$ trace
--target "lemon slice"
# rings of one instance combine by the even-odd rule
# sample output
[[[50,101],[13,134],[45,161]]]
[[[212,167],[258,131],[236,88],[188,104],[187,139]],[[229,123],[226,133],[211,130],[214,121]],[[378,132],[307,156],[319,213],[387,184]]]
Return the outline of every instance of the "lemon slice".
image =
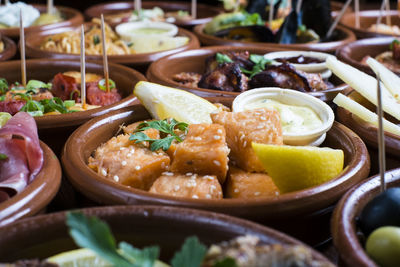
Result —
[[[89,267],[95,266],[102,267],[109,267],[114,266],[110,263],[109,263],[98,256],[97,254],[90,250],[85,248],[81,248],[83,249],[78,249],[58,254],[47,259],[47,261],[53,263],[57,264],[61,267],[78,267],[82,266]]]
[[[344,160],[344,154],[342,150],[338,149],[324,148],[308,146],[282,146],[251,143],[256,154],[262,163],[266,171],[280,191],[284,193],[300,190],[319,185],[337,176],[343,170]]]
[[[134,93],[154,118],[157,119],[173,118],[177,120],[191,124],[206,123],[211,123],[210,113],[218,109],[217,107],[210,102],[200,97],[186,91],[173,88],[149,82],[141,81],[135,85]]]

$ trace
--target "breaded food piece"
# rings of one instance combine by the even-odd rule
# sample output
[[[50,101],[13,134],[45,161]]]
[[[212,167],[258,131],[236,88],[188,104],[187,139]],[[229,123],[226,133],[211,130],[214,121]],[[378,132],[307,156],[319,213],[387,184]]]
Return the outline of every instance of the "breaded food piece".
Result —
[[[223,126],[216,124],[191,124],[189,126],[187,135],[183,142],[177,144],[175,150],[171,167],[172,172],[184,174],[189,173],[196,173],[200,175],[215,175],[221,184],[225,181],[228,168],[228,158],[229,150],[226,141],[226,134]]]
[[[161,150],[154,152],[147,148],[148,144],[136,144],[132,141],[129,140],[130,134],[123,134],[114,137],[96,149],[94,156],[89,158],[88,166],[92,169],[100,174],[121,184],[144,190],[148,190],[156,179],[169,168],[170,160],[169,156]],[[148,130],[152,131],[153,129]]]
[[[277,110],[272,109],[260,108],[262,109],[248,110],[241,112],[228,112],[222,111],[218,113],[212,113],[211,118],[213,122],[224,126],[227,133],[226,139],[231,152],[230,157],[240,168],[249,172],[263,172],[264,168],[253,150],[251,144],[253,142],[268,144],[283,145],[283,140],[280,116]]]
[[[196,174],[191,173],[183,174],[175,174],[171,172],[164,172],[153,184],[149,191],[149,192],[164,195],[182,197],[198,199],[220,199],[223,197],[221,185],[220,185],[216,176],[210,175],[201,176]]]
[[[239,168],[233,166],[229,166],[229,171],[226,182],[225,197],[230,198],[251,198],[274,197],[280,194],[278,189],[272,180],[271,177],[264,173],[251,173],[244,171]]]

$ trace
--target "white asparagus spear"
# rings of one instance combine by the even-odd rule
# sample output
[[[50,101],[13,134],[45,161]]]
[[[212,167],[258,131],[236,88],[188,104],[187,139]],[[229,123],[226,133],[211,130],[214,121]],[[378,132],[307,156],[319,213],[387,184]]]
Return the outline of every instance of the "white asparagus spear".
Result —
[[[370,57],[369,57],[366,62],[375,73],[379,73],[381,79],[383,83],[388,90],[391,94],[396,100],[400,101],[400,77],[398,76],[388,69],[383,65],[376,60]]]

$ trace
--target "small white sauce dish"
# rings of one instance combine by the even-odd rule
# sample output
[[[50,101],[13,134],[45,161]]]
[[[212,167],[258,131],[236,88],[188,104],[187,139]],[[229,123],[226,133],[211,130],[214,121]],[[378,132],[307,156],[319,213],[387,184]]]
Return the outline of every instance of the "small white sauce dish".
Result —
[[[248,107],[255,103],[259,103],[268,99],[276,101],[287,105],[299,107],[305,107],[313,110],[322,122],[318,127],[305,131],[295,132],[297,133],[289,132],[283,132],[283,140],[286,145],[305,146],[319,146],[325,140],[326,132],[332,127],[334,120],[334,114],[329,105],[319,99],[307,94],[290,89],[285,89],[273,87],[258,88],[250,90],[240,94],[234,99],[232,107],[233,112],[241,112],[249,109]]]
[[[297,69],[305,72],[312,73],[320,73],[323,79],[328,79],[333,73],[327,68],[326,63],[326,59],[332,55],[326,53],[309,51],[282,51],[280,52],[273,52],[265,54],[264,58],[268,59],[273,60],[280,58],[288,58],[302,56],[315,58],[324,62],[320,63],[311,63],[301,64],[289,63]],[[272,63],[278,65],[283,63],[280,62],[275,62],[277,63]]]
[[[125,41],[129,42],[134,40],[138,40],[138,38],[149,37],[167,37],[165,36],[172,37],[178,34],[178,27],[173,24],[163,22],[143,21],[139,21],[137,22],[130,22],[119,24],[115,29],[119,36]],[[139,30],[150,29],[147,33]],[[154,32],[154,30],[158,30],[161,32]]]

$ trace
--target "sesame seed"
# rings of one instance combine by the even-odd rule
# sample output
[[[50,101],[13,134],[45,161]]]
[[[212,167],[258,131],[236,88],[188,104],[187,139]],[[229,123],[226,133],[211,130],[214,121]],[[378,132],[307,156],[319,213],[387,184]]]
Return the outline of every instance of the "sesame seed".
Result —
[[[262,193],[258,192],[255,192],[254,195],[256,196],[258,196]]]
[[[263,116],[259,118],[262,120],[265,121],[266,119],[267,118]]]
[[[122,166],[126,166],[127,164],[127,162],[126,161],[122,161],[121,164]]]
[[[127,156],[129,158],[133,155],[130,153],[128,153]]]
[[[179,185],[175,185],[174,187],[174,191],[178,191],[180,188],[180,186]]]
[[[112,178],[117,182],[119,181],[119,177],[116,175]]]
[[[208,199],[211,199],[211,195],[210,194],[206,194],[206,196],[204,196]]]
[[[192,176],[194,174],[190,172],[189,172],[185,174],[187,175],[185,176]]]
[[[205,175],[207,176],[204,176],[204,178],[210,180],[214,180],[214,177],[209,175]]]
[[[142,168],[138,165],[136,166],[135,167],[136,170],[140,170]]]
[[[133,148],[131,148],[130,152],[132,155],[135,151],[135,149]]]
[[[213,163],[218,166],[221,166],[221,163],[219,161],[215,160],[213,160]]]
[[[220,140],[222,138],[220,136],[216,135],[214,135],[214,139],[216,140]]]
[[[203,139],[200,137],[194,137],[193,139],[196,141],[201,141]]]
[[[222,129],[218,129],[217,131],[220,135],[221,134],[223,133]]]
[[[244,147],[246,147],[247,143],[247,141],[244,141],[243,146]]]
[[[121,151],[127,149],[124,147],[120,147],[120,149]]]
[[[200,198],[196,195],[193,195],[192,197],[193,199],[197,199]]]
[[[210,191],[212,194],[215,189],[216,191],[216,186],[215,185],[211,185],[210,187]]]
[[[260,124],[261,125],[259,125],[255,128],[260,129],[264,128],[264,126]]]
[[[172,176],[175,174],[171,172],[163,172],[162,175],[168,176]]]
[[[101,170],[101,174],[104,176],[107,176],[107,172],[106,169],[102,168]]]
[[[239,191],[240,190],[236,188],[235,190],[234,188],[234,193],[238,193]]]

